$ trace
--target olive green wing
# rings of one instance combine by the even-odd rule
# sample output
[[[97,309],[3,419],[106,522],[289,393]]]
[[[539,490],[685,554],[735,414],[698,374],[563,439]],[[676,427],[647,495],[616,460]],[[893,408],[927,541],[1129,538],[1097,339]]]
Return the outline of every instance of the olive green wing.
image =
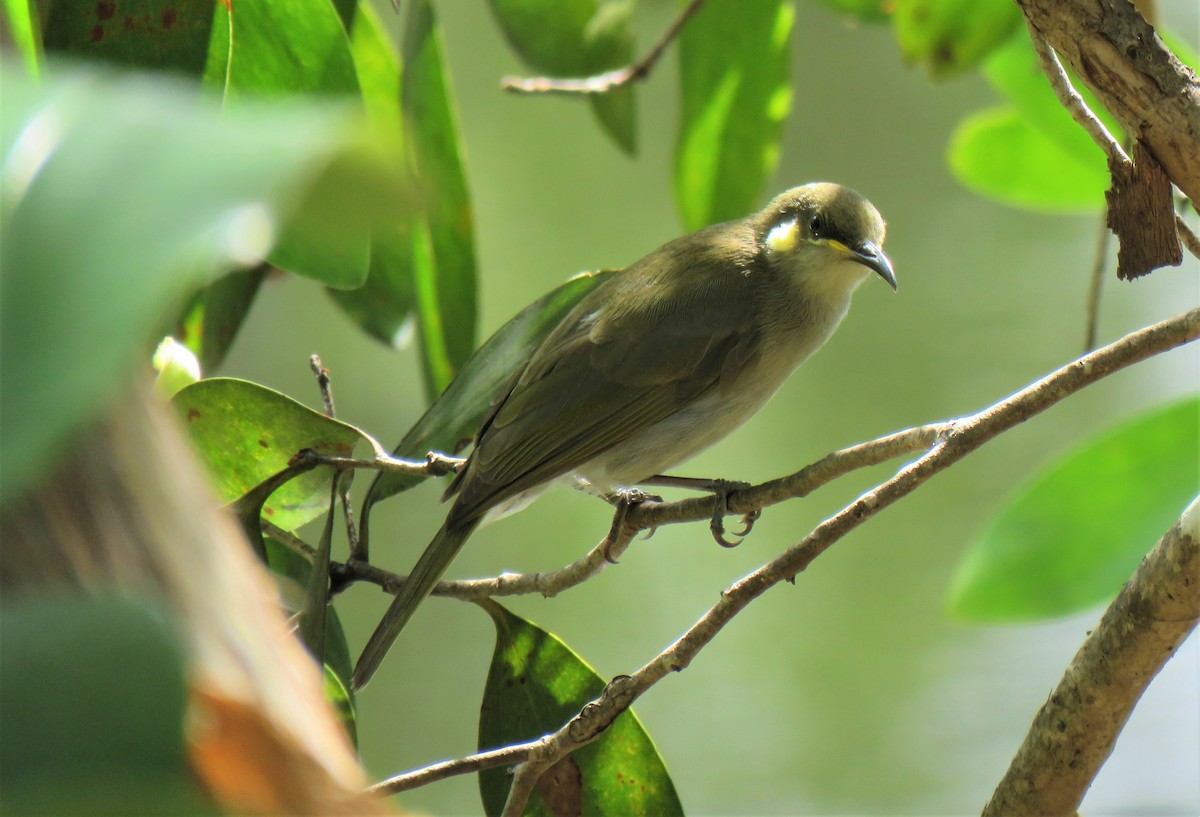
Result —
[[[749,363],[758,350],[759,334],[754,322],[755,299],[751,280],[726,266],[714,270],[691,270],[689,275],[657,280],[644,268],[633,267],[595,290],[548,337],[496,405],[481,431],[467,466],[451,488],[460,494],[452,514],[459,522],[475,518],[493,506],[570,471],[613,446],[664,419],[719,385]],[[644,297],[649,287],[658,297]]]

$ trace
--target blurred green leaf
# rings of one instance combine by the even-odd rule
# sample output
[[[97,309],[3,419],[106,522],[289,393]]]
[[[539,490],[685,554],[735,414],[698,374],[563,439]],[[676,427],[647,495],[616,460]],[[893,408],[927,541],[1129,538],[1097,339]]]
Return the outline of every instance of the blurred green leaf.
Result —
[[[977,112],[964,119],[955,129],[948,148],[948,164],[959,181],[970,190],[1013,206],[1044,212],[1091,212],[1103,205],[1109,178],[1105,163],[1084,163],[1026,120],[1013,108],[1002,106]]]
[[[474,350],[476,326],[476,264],[473,236],[473,218],[444,58],[442,40],[430,0],[411,0],[407,5],[402,53],[403,75],[402,108],[410,150],[416,170],[419,200],[424,223],[413,228],[412,239],[417,312],[427,391],[430,401],[442,391]]]
[[[156,0],[98,0],[91,2],[70,0],[44,4],[48,11],[44,32],[46,52],[68,54],[76,58],[108,62],[131,68],[175,71],[190,76],[199,76],[205,68],[214,14],[214,3],[210,0],[175,0],[169,4]]]
[[[1021,18],[1017,5],[1009,0],[893,0],[893,30],[904,56],[909,62],[923,64],[934,78],[943,78],[971,68],[1017,31]]]
[[[412,218],[416,216],[415,211],[409,218],[378,226],[372,234],[370,263],[366,281],[361,287],[351,290],[327,289],[328,294],[367,334],[385,344],[395,347],[409,334],[405,330],[411,323],[414,299],[412,277]],[[351,35],[351,45],[369,124],[382,144],[397,157],[403,157],[406,149],[400,104],[401,92],[401,68],[398,57],[373,8],[365,4],[354,19]]]
[[[524,309],[493,334],[467,362],[454,380],[403,438],[394,451],[396,457],[421,460],[430,450],[451,453],[457,450],[460,442],[471,439],[496,396],[546,336],[578,301],[600,283],[612,275],[614,271],[602,271],[574,277]],[[372,484],[364,501],[363,528],[371,505],[418,484],[423,478],[410,475],[380,472]]]
[[[862,21],[874,23],[883,22],[887,20],[894,5],[893,0],[818,0],[819,3],[835,11],[851,15]]]
[[[264,537],[267,555],[267,564],[277,579],[283,604],[291,614],[297,613],[303,608],[305,589],[309,585],[312,571],[312,561],[268,535]],[[353,665],[344,628],[334,606],[328,606],[323,654],[325,666],[339,678],[344,689],[348,689],[353,670]],[[349,698],[353,702],[353,692]]]
[[[1059,148],[1073,156],[1077,163],[1096,167],[1097,173],[1107,175],[1107,165],[1104,153],[1059,102],[1041,68],[1031,42],[1026,35],[1011,38],[989,56],[982,65],[982,72],[992,86],[1005,96],[1019,114],[1031,125],[1055,142]],[[1074,83],[1090,108],[1104,123],[1118,140],[1123,134],[1118,124],[1081,83]]]
[[[165,400],[169,399],[182,388],[201,379],[201,368],[194,354],[187,347],[168,336],[161,341],[153,354],[151,362],[153,369],[157,372],[154,384],[155,393]]]
[[[743,216],[755,208],[778,161],[780,133],[791,107],[790,67],[790,36],[794,15],[793,4],[784,0],[748,0],[736,3],[708,3],[688,22],[679,38],[682,106],[675,161],[675,197],[687,230]]]
[[[226,503],[235,501],[269,477],[284,469],[296,453],[305,447],[326,455],[354,456],[356,445],[365,440],[360,430],[311,409],[278,392],[248,381],[226,378],[209,378],[182,389],[172,400],[202,461],[208,466],[219,499]],[[284,530],[292,530],[328,511],[332,467],[323,466],[294,478],[273,493],[263,508],[263,517]]]
[[[596,0],[489,0],[493,15],[510,45],[530,70],[552,77],[579,78],[626,66],[632,62],[634,42],[632,27],[633,0],[611,0],[601,3]],[[604,129],[625,152],[632,153],[636,150],[636,104],[634,87],[630,85],[607,94],[590,96],[593,111]]]
[[[326,699],[333,707],[353,746],[357,746],[356,710],[352,694],[343,679],[326,663],[323,667],[323,692]]]
[[[604,690],[604,680],[560,639],[490,601],[484,606],[497,627],[497,641],[484,692],[479,725],[479,750],[484,750],[532,740],[559,728]],[[632,710],[627,710],[596,741],[580,749],[548,771],[543,781],[551,784],[536,791],[525,813],[529,815],[594,814],[629,815],[683,815],[683,808],[655,745]],[[501,814],[512,779],[503,767],[481,771],[478,782],[487,815]]]
[[[164,813],[190,815],[220,813],[201,790],[187,762],[184,740],[184,719],[187,696],[183,657],[175,633],[158,611],[134,600],[63,595],[7,597],[0,611],[0,720],[0,783],[5,814],[31,815]]]
[[[254,262],[270,249],[275,226],[293,206],[311,178],[355,147],[345,113],[325,106],[276,103],[218,109],[199,98],[194,87],[139,76],[86,73],[46,77],[36,86],[23,76],[23,70],[6,62],[1,65],[5,115],[0,121],[5,179],[0,207],[0,390],[5,466],[0,475],[0,497],[31,480],[53,459],[54,448],[114,394],[141,346],[147,354],[164,321],[192,290],[217,271]],[[384,204],[394,178],[383,163],[354,155],[354,165],[339,164],[342,184],[364,193],[362,207],[374,212]]]
[[[329,506],[325,516],[325,522],[318,546],[311,563],[302,604],[298,614],[297,635],[318,664],[325,665],[324,647],[328,636],[326,629],[330,582],[330,563],[333,529],[337,514],[338,485],[348,476],[343,472],[331,481]]]
[[[1200,398],[1193,398],[1144,414],[1095,436],[1043,468],[1007,502],[970,545],[956,571],[948,592],[951,613],[975,621],[998,622],[1038,620],[1070,614],[1111,598],[1200,489]]]
[[[269,270],[269,265],[260,264],[250,268],[228,273],[200,290],[184,313],[176,330],[176,338],[195,355],[203,372],[215,370],[225,358]]]
[[[215,17],[205,76],[207,84],[224,90],[227,101],[250,97],[310,94],[358,98],[358,79],[347,33],[336,8],[329,0],[274,0],[268,2],[209,3],[210,14],[215,4]],[[367,276],[370,259],[370,228],[354,196],[339,179],[322,174],[312,182],[311,191],[284,225],[269,259],[273,265],[337,288],[352,289],[362,285]]]
[[[8,36],[19,52],[29,77],[35,79],[40,75],[43,58],[43,40],[36,11],[32,6],[32,0],[4,0],[3,9],[4,20],[3,24]]]

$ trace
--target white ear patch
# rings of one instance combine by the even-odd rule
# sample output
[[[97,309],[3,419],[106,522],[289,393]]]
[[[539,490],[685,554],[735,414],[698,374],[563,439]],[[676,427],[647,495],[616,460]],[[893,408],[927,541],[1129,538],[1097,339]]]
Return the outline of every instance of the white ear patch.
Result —
[[[769,253],[789,253],[795,250],[800,241],[799,229],[797,219],[791,219],[772,228],[766,236],[765,244]]]

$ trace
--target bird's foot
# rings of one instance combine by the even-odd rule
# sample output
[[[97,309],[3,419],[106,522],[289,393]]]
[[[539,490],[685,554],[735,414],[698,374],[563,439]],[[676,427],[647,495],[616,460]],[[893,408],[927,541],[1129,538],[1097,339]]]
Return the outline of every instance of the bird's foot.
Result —
[[[712,480],[707,488],[714,493],[714,507],[710,525],[710,530],[715,541],[723,547],[730,548],[738,546],[751,531],[755,522],[761,517],[761,509],[756,509],[744,515],[741,521],[742,529],[733,533],[735,539],[727,539],[725,535],[724,517],[729,513],[729,498],[732,493],[749,488],[751,484],[747,482],[724,480]]]
[[[615,507],[614,516],[610,530],[601,545],[604,558],[609,564],[616,564],[617,560],[612,555],[611,550],[616,544],[623,531],[630,509],[639,504],[649,501],[662,502],[662,497],[637,489],[619,489],[603,495],[604,499]],[[652,527],[649,534],[654,533]]]

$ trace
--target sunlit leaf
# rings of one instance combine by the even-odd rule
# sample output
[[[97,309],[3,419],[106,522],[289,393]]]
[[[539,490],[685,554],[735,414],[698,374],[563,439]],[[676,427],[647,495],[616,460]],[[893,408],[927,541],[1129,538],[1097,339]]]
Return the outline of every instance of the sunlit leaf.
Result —
[[[1111,598],[1200,489],[1200,399],[1194,398],[1143,414],[1081,443],[1064,456],[1046,466],[1011,497],[971,544],[959,565],[949,591],[949,605],[953,614],[976,621],[1028,621],[1067,615]]]
[[[106,404],[141,351],[146,361],[156,332],[190,292],[215,273],[259,260],[271,247],[275,226],[290,211],[312,177],[352,147],[349,119],[336,107],[290,104],[232,107],[222,111],[198,98],[194,88],[142,77],[88,73],[45,77],[38,86],[25,79],[23,69],[3,62],[4,115],[0,122],[4,160],[0,260],[0,412],[4,415],[0,495],[30,479],[53,458],[52,444],[64,444],[64,435]],[[365,184],[380,186],[362,197],[368,213],[385,201],[391,177],[384,165],[358,161],[343,166],[342,184],[362,192]]]
[[[39,25],[39,18],[33,6],[33,0],[4,0],[2,11],[7,34],[21,55],[26,70],[29,76],[36,79],[40,73],[43,56],[42,34]]]
[[[207,465],[220,500],[233,503],[262,481],[284,469],[295,454],[305,448],[327,455],[354,456],[357,444],[364,441],[362,433],[354,427],[328,417],[270,389],[251,382],[228,378],[209,378],[182,389],[172,400],[202,461]],[[263,510],[264,518],[289,531],[328,511],[332,467],[322,466],[288,482],[271,496]]]
[[[8,598],[0,610],[0,708],[5,723],[0,731],[0,782],[6,814],[36,815],[166,813],[182,815],[213,815],[220,813],[203,792],[188,764],[183,737],[187,696],[184,661],[176,634],[161,611],[133,600],[60,594],[44,597]]]
[[[201,366],[192,351],[171,337],[166,337],[159,344],[152,357],[152,366],[156,373],[154,385],[155,393],[164,399],[168,399],[184,387],[201,379]]]
[[[474,435],[490,405],[502,388],[552,329],[580,299],[613,273],[609,270],[574,277],[524,309],[498,330],[467,362],[454,380],[398,444],[394,452],[397,457],[419,460],[432,450],[450,454]],[[423,478],[409,475],[381,472],[372,485],[364,502],[364,517],[372,504],[418,484]]]
[[[1048,212],[1087,212],[1102,206],[1109,179],[1105,163],[1084,163],[1032,125],[1011,107],[997,107],[974,113],[959,123],[952,136],[948,151],[948,161],[951,169],[962,184],[973,191],[1013,206]]]
[[[924,65],[934,77],[945,77],[972,67],[1018,30],[1021,18],[1018,6],[1009,0],[894,0],[892,20],[894,34],[907,61]]]
[[[76,1],[45,3],[48,12],[44,32],[46,50],[50,53],[65,53],[77,58],[108,62],[131,68],[169,70],[190,76],[199,76],[205,67],[214,15],[212,0],[175,0],[169,4],[156,0],[98,0],[91,2]]]
[[[485,606],[497,627],[497,641],[484,692],[479,725],[479,750],[485,750],[531,740],[558,729],[604,690],[605,681],[560,639],[492,602]],[[621,714],[598,740],[580,749],[549,771],[529,803],[526,815],[609,814],[683,815],[682,807],[662,759],[648,734],[631,709]],[[487,815],[500,815],[512,780],[504,768],[492,768],[479,773],[481,794]]]
[[[790,36],[795,10],[787,0],[746,0],[740,3],[707,3],[684,27],[679,39],[681,102],[680,128],[675,155],[675,195],[685,226],[691,231],[715,222],[744,216],[760,203],[766,182],[777,167],[782,126],[791,108],[790,65]]]
[[[632,27],[634,8],[634,0],[610,0],[601,5],[586,27],[583,37],[583,50],[586,57],[585,74],[592,75],[629,65],[634,59],[634,39]],[[635,153],[637,147],[636,92],[634,83],[630,83],[601,95],[591,95],[590,101],[597,119],[616,144],[629,155]]]
[[[410,152],[414,159],[424,224],[416,225],[412,237],[417,312],[427,392],[431,400],[442,391],[474,349],[476,325],[476,265],[473,235],[473,219],[440,32],[430,0],[409,0],[402,51],[403,75],[402,108]]]

